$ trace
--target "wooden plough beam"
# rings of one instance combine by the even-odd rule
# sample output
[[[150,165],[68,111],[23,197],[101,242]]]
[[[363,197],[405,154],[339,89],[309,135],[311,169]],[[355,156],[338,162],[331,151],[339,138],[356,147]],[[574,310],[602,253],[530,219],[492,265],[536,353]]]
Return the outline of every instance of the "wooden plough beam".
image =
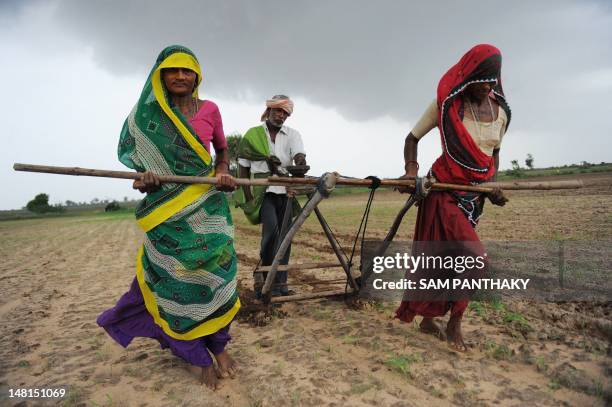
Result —
[[[431,185],[432,190],[454,190],[485,193],[490,192],[495,188],[500,188],[506,190],[540,190],[563,189],[575,189],[584,187],[580,180],[568,180],[566,181],[532,182],[490,182],[477,185],[464,185],[440,183],[435,183]],[[15,163],[13,167],[15,171],[35,172],[68,175],[101,177],[138,180],[143,174],[131,171],[102,170],[77,167],[64,167]],[[319,178],[298,178],[273,176],[266,179],[251,179],[235,178],[236,185],[265,186],[278,185],[282,186],[303,185],[317,185]],[[169,175],[157,175],[162,183],[211,184],[217,184],[217,177],[204,177]],[[373,181],[369,179],[356,179],[337,176],[335,185],[362,187],[368,187],[372,185]],[[400,187],[415,188],[415,179],[381,179],[380,187]]]
[[[271,176],[266,179],[248,179],[236,178],[236,186],[267,186],[275,185],[288,186],[316,186],[315,193],[311,194],[309,200],[281,241],[271,266],[261,267],[255,270],[256,274],[268,272],[262,290],[264,303],[279,303],[355,293],[359,292],[359,287],[351,270],[351,265],[339,246],[318,208],[318,204],[328,197],[337,185],[363,187],[371,187],[374,181],[370,179],[358,179],[342,177],[335,173],[327,173],[319,178],[299,178]],[[271,297],[271,289],[278,270],[301,270],[334,267],[342,266],[350,286],[347,290],[332,290],[299,294],[280,297]],[[312,211],[316,215],[331,246],[340,263],[313,263],[287,266],[279,264],[295,235]],[[431,190],[455,190],[486,193],[498,188],[509,190],[541,190],[582,188],[583,184],[577,179],[567,181],[531,182],[493,182],[476,185],[462,185],[439,183],[431,184]],[[69,175],[103,177],[125,179],[139,179],[142,175],[136,172],[103,170],[75,167],[65,167],[23,164],[16,163],[13,167],[16,171],[36,172]],[[217,177],[205,177],[166,175],[157,175],[162,183],[209,184],[217,184]],[[415,197],[411,196],[397,216],[392,227],[377,252],[384,251],[394,236],[404,215],[414,203]],[[415,179],[381,179],[380,187],[402,187],[414,189],[416,184]],[[337,284],[337,279],[329,281]]]

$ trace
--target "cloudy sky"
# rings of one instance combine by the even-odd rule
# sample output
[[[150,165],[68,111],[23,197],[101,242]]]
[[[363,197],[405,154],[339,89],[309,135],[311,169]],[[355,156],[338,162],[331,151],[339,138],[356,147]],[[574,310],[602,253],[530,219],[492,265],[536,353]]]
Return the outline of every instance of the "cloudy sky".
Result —
[[[522,160],[531,152],[538,167],[570,163],[612,161],[609,139],[612,135],[612,1],[488,1],[432,2],[344,0],[281,1],[271,0],[215,1],[82,1],[76,0],[40,1],[1,0],[0,5],[0,41],[3,55],[0,64],[3,94],[0,100],[2,155],[0,163],[0,180],[9,192],[0,202],[0,209],[20,208],[39,191],[49,193],[52,203],[138,196],[127,181],[13,172],[14,162],[124,170],[115,157],[119,132],[160,50],[171,44],[184,44],[195,51],[205,72],[200,95],[219,104],[227,133],[243,132],[257,124],[266,97],[279,93],[289,94],[296,102],[295,112],[286,124],[302,132],[312,175],[334,170],[350,176],[396,177],[403,173],[402,150],[404,137],[434,97],[438,78],[475,43],[491,43],[503,50],[503,84],[514,115],[501,151],[501,168],[508,168],[512,159]],[[425,171],[441,151],[437,129],[419,144],[421,172]]]

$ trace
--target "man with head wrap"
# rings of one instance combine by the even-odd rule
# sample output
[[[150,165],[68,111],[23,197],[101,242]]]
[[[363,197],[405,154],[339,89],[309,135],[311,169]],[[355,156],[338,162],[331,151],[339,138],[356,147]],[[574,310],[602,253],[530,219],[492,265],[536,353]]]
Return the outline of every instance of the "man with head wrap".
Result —
[[[285,120],[292,114],[294,105],[292,101],[285,95],[277,95],[266,101],[266,109],[261,117],[262,124],[248,130],[239,144],[238,151],[239,176],[245,178],[260,178],[267,177],[273,174],[285,174],[285,167],[293,164],[300,165],[306,165],[305,152],[300,133],[284,124]],[[262,224],[262,234],[260,254],[260,265],[265,266],[271,265],[278,245],[278,237],[288,199],[286,187],[281,186],[242,188],[238,201],[248,220],[253,224]],[[290,293],[287,287],[287,271],[278,271],[273,294],[287,295]],[[285,265],[289,263],[290,246],[280,264]],[[258,297],[261,293],[261,284],[255,283],[255,292]]]

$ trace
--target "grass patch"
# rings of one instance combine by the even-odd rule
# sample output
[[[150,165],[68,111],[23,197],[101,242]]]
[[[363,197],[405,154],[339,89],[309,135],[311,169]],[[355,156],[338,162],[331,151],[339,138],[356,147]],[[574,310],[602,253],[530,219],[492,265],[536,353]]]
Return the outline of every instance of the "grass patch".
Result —
[[[524,316],[518,313],[514,312],[506,312],[503,316],[503,320],[504,322],[509,324],[514,322],[524,328],[531,329],[531,326]]]
[[[105,219],[122,219],[133,218],[136,211],[132,208],[126,208],[115,211],[109,212],[100,212],[95,215]]]
[[[602,382],[600,379],[596,379],[594,382],[594,392],[596,397],[603,398],[604,396],[604,387]]]
[[[342,340],[344,344],[354,345],[358,345],[360,342],[360,338],[355,336],[349,335],[345,335]]]
[[[274,375],[278,376],[282,376],[285,369],[285,364],[281,361],[277,361],[271,369],[271,371]]]
[[[291,395],[291,405],[294,406],[301,406],[302,404],[302,395],[300,391],[299,390],[295,390]]]
[[[503,345],[499,345],[494,349],[493,354],[492,354],[495,359],[500,360],[508,360],[510,359],[512,355],[512,351],[509,349],[507,345],[501,344]]]
[[[539,356],[535,358],[535,363],[536,367],[539,372],[545,372],[548,370],[548,366],[543,356]]]
[[[371,304],[374,310],[375,310],[380,313],[385,313],[389,305],[381,301],[372,301]]]
[[[110,355],[104,350],[100,350],[96,351],[94,359],[95,360],[98,362],[102,362],[106,361],[110,359]]]
[[[512,350],[508,346],[504,344],[498,344],[493,341],[487,341],[484,346],[484,349],[487,354],[497,360],[509,360],[512,358],[513,354]]]
[[[167,382],[163,380],[159,380],[153,384],[152,388],[154,392],[158,392],[162,391],[162,390],[166,383]]]
[[[469,303],[468,310],[474,312],[477,316],[481,317],[485,316],[487,312],[485,306],[482,302],[478,301],[472,301]]]
[[[18,362],[18,367],[22,368],[26,368],[30,367],[30,362],[26,360],[22,360]]]
[[[355,383],[351,385],[350,394],[355,395],[360,395],[366,392],[374,387],[374,384],[370,383]]]
[[[506,310],[505,306],[501,300],[500,298],[495,298],[490,301],[490,305],[492,309],[498,312],[503,312]]]
[[[176,403],[178,403],[180,400],[179,396],[174,389],[172,389],[166,392],[166,399],[172,401]]]
[[[525,333],[533,330],[532,326],[526,318],[520,313],[508,310],[507,308],[499,298],[495,298],[489,301],[471,301],[469,304],[468,309],[480,317],[486,317],[491,315],[500,318],[502,323],[507,324],[512,326],[520,332]]]
[[[443,392],[436,388],[432,386],[428,391],[429,391],[429,393],[435,397],[439,398],[441,399],[445,397]]]
[[[384,344],[382,340],[380,338],[376,337],[370,342],[370,349],[377,352],[383,349]]]
[[[533,177],[556,176],[591,173],[612,172],[612,163],[605,163],[603,162],[599,164],[584,163],[580,165],[575,164],[558,167],[540,168],[529,169],[521,168],[518,172],[514,170],[508,170],[500,171],[497,177],[497,181],[505,181]]]
[[[103,219],[122,219],[134,217],[135,207],[123,207],[117,211],[105,212],[103,206],[101,207],[77,208],[66,208],[66,210],[62,212],[51,212],[40,214],[35,213],[25,210],[18,210],[0,211],[0,221],[11,221],[34,220],[58,218],[96,217],[100,217]]]
[[[69,390],[68,388],[68,393],[65,400],[64,399],[61,405],[66,407],[71,406],[75,406],[79,404],[82,400],[84,396],[83,391],[82,389],[76,386],[70,386]]]
[[[420,356],[413,354],[409,354],[405,355],[396,355],[388,359],[385,363],[388,368],[401,374],[406,377],[412,378],[411,368],[411,364],[419,362],[422,360]]]

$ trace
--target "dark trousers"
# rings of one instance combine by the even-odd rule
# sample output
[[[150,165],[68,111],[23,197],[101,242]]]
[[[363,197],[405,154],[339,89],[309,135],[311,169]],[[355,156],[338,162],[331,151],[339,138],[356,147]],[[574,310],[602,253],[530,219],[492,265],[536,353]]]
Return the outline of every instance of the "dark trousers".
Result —
[[[262,235],[260,253],[262,267],[271,265],[282,239],[279,235],[282,225],[284,214],[288,199],[287,195],[281,195],[267,192],[265,194],[260,213],[262,228]],[[277,271],[273,293],[286,293],[288,290],[287,285],[287,271]],[[279,265],[287,265],[290,257],[291,246],[289,246],[285,254],[281,260]],[[266,273],[264,273],[264,280]]]

